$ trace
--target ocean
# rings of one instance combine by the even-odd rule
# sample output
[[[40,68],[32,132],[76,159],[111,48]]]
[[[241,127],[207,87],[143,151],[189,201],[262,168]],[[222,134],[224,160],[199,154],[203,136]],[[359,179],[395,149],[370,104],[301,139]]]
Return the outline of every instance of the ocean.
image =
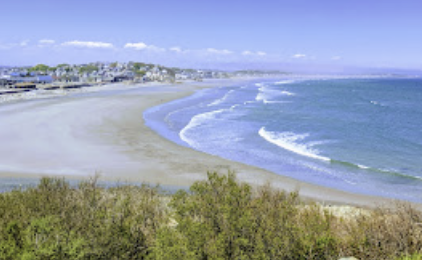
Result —
[[[191,96],[149,109],[143,115],[148,126],[164,137],[178,144],[210,154],[255,166],[305,182],[354,193],[400,199],[416,202],[422,202],[422,79],[412,78],[374,78],[368,79],[347,78],[343,79],[274,79],[256,80],[236,85],[200,90]]]

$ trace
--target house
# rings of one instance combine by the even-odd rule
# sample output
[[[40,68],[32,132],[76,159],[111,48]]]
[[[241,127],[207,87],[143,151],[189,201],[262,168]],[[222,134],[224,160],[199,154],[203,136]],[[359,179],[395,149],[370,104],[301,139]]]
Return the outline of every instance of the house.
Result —
[[[187,74],[178,73],[176,74],[175,75],[175,79],[178,80],[187,80],[189,78]]]
[[[68,77],[68,81],[71,82],[79,82],[80,81],[80,77],[76,75],[72,75]]]
[[[4,87],[8,86],[8,80],[5,78],[0,78],[0,87]]]
[[[132,71],[128,70],[126,71],[122,74],[129,78],[133,78],[132,79],[135,77],[135,73]]]
[[[36,82],[45,84],[48,83],[52,83],[53,81],[53,77],[48,75],[38,75],[40,76],[36,76]]]
[[[102,77],[102,82],[113,82],[114,80],[114,76],[112,76],[106,75]]]
[[[206,78],[213,78],[213,75],[211,71],[206,71],[205,73],[204,71],[203,77]]]

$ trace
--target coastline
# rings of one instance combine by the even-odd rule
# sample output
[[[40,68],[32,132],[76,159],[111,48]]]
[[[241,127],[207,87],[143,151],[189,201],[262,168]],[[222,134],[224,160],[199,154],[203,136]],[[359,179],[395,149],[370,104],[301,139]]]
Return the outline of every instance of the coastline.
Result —
[[[172,85],[129,87],[127,91],[118,92],[110,95],[98,95],[71,97],[58,100],[54,98],[37,102],[16,102],[6,118],[0,124],[10,123],[10,129],[3,129],[7,125],[2,125],[0,157],[0,165],[3,159],[13,156],[9,151],[20,151],[17,157],[8,162],[24,162],[24,168],[11,170],[0,169],[0,178],[11,177],[18,178],[37,177],[45,175],[66,177],[72,179],[85,178],[99,172],[104,180],[138,182],[185,187],[197,180],[205,179],[207,171],[217,171],[224,174],[229,170],[236,172],[239,180],[248,182],[254,186],[270,183],[272,187],[289,191],[299,190],[302,197],[312,199],[325,204],[335,204],[368,207],[391,203],[390,199],[354,194],[301,182],[255,167],[231,161],[178,145],[162,137],[146,126],[142,114],[149,108],[193,94],[196,90],[239,82],[239,80],[220,81],[197,83],[188,83]],[[3,120],[5,114],[1,110],[9,105],[0,105],[0,111]],[[28,120],[36,115],[41,116],[34,122]],[[13,142],[14,138],[20,138],[20,143]],[[26,133],[31,133],[29,137]],[[31,142],[31,146],[26,142]]]

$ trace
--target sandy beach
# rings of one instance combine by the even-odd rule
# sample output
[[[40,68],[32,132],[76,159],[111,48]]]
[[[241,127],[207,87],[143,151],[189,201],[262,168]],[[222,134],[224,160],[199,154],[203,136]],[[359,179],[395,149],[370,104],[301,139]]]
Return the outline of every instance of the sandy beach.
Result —
[[[299,189],[302,196],[328,204],[343,204],[369,207],[390,202],[388,199],[353,194],[300,182],[254,167],[231,161],[180,146],[161,137],[144,124],[142,113],[148,108],[189,95],[202,88],[234,84],[236,81],[224,80],[207,82],[149,86],[121,86],[124,90],[114,87],[107,90],[81,95],[72,95],[0,104],[0,178],[24,178],[46,176],[64,176],[68,178],[85,178],[100,172],[102,179],[111,180],[144,182],[154,184],[181,186],[188,186],[195,181],[206,178],[207,171],[217,171],[224,174],[229,170],[235,171],[239,179],[255,185],[270,183],[272,187],[291,191]]]

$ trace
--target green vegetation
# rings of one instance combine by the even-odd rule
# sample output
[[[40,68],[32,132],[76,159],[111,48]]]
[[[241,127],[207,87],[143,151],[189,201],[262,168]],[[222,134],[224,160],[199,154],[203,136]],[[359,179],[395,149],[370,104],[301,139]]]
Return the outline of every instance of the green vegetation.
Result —
[[[70,67],[70,65],[65,63],[57,65],[58,68],[66,67]]]
[[[397,259],[400,260],[422,260],[422,254],[417,254],[409,256],[404,256],[404,257]]]
[[[79,74],[87,73],[91,73],[95,71],[98,71],[98,67],[94,65],[85,65],[87,66],[80,67],[79,70]]]
[[[145,68],[151,68],[155,65],[149,64],[148,64],[140,62],[135,62],[132,64],[133,68],[132,68],[135,74],[139,77],[143,77],[146,73]]]
[[[132,64],[134,70],[137,71],[144,67],[151,66],[151,68],[155,65],[149,64],[148,64],[140,62],[136,62]]]
[[[173,76],[171,77],[175,77],[176,71],[174,69],[170,68],[165,68],[167,71],[168,75]]]
[[[49,66],[43,64],[39,64],[29,69],[30,72],[34,71],[38,71],[46,73],[49,69]]]
[[[139,77],[143,77],[146,73],[146,71],[142,70],[136,70],[134,71],[137,76]]]
[[[284,259],[338,259],[344,256],[353,256],[359,259],[419,259],[422,252],[422,214],[407,205],[398,205],[394,210],[378,209],[353,216],[337,216],[320,205],[301,202],[297,192],[287,193],[271,189],[268,185],[255,189],[247,184],[237,182],[234,174],[222,175],[209,172],[207,180],[197,182],[187,191],[179,191],[173,195],[165,195],[158,187],[126,185],[107,189],[97,185],[97,178],[82,182],[75,188],[62,179],[43,178],[37,187],[0,194],[0,259]]]

